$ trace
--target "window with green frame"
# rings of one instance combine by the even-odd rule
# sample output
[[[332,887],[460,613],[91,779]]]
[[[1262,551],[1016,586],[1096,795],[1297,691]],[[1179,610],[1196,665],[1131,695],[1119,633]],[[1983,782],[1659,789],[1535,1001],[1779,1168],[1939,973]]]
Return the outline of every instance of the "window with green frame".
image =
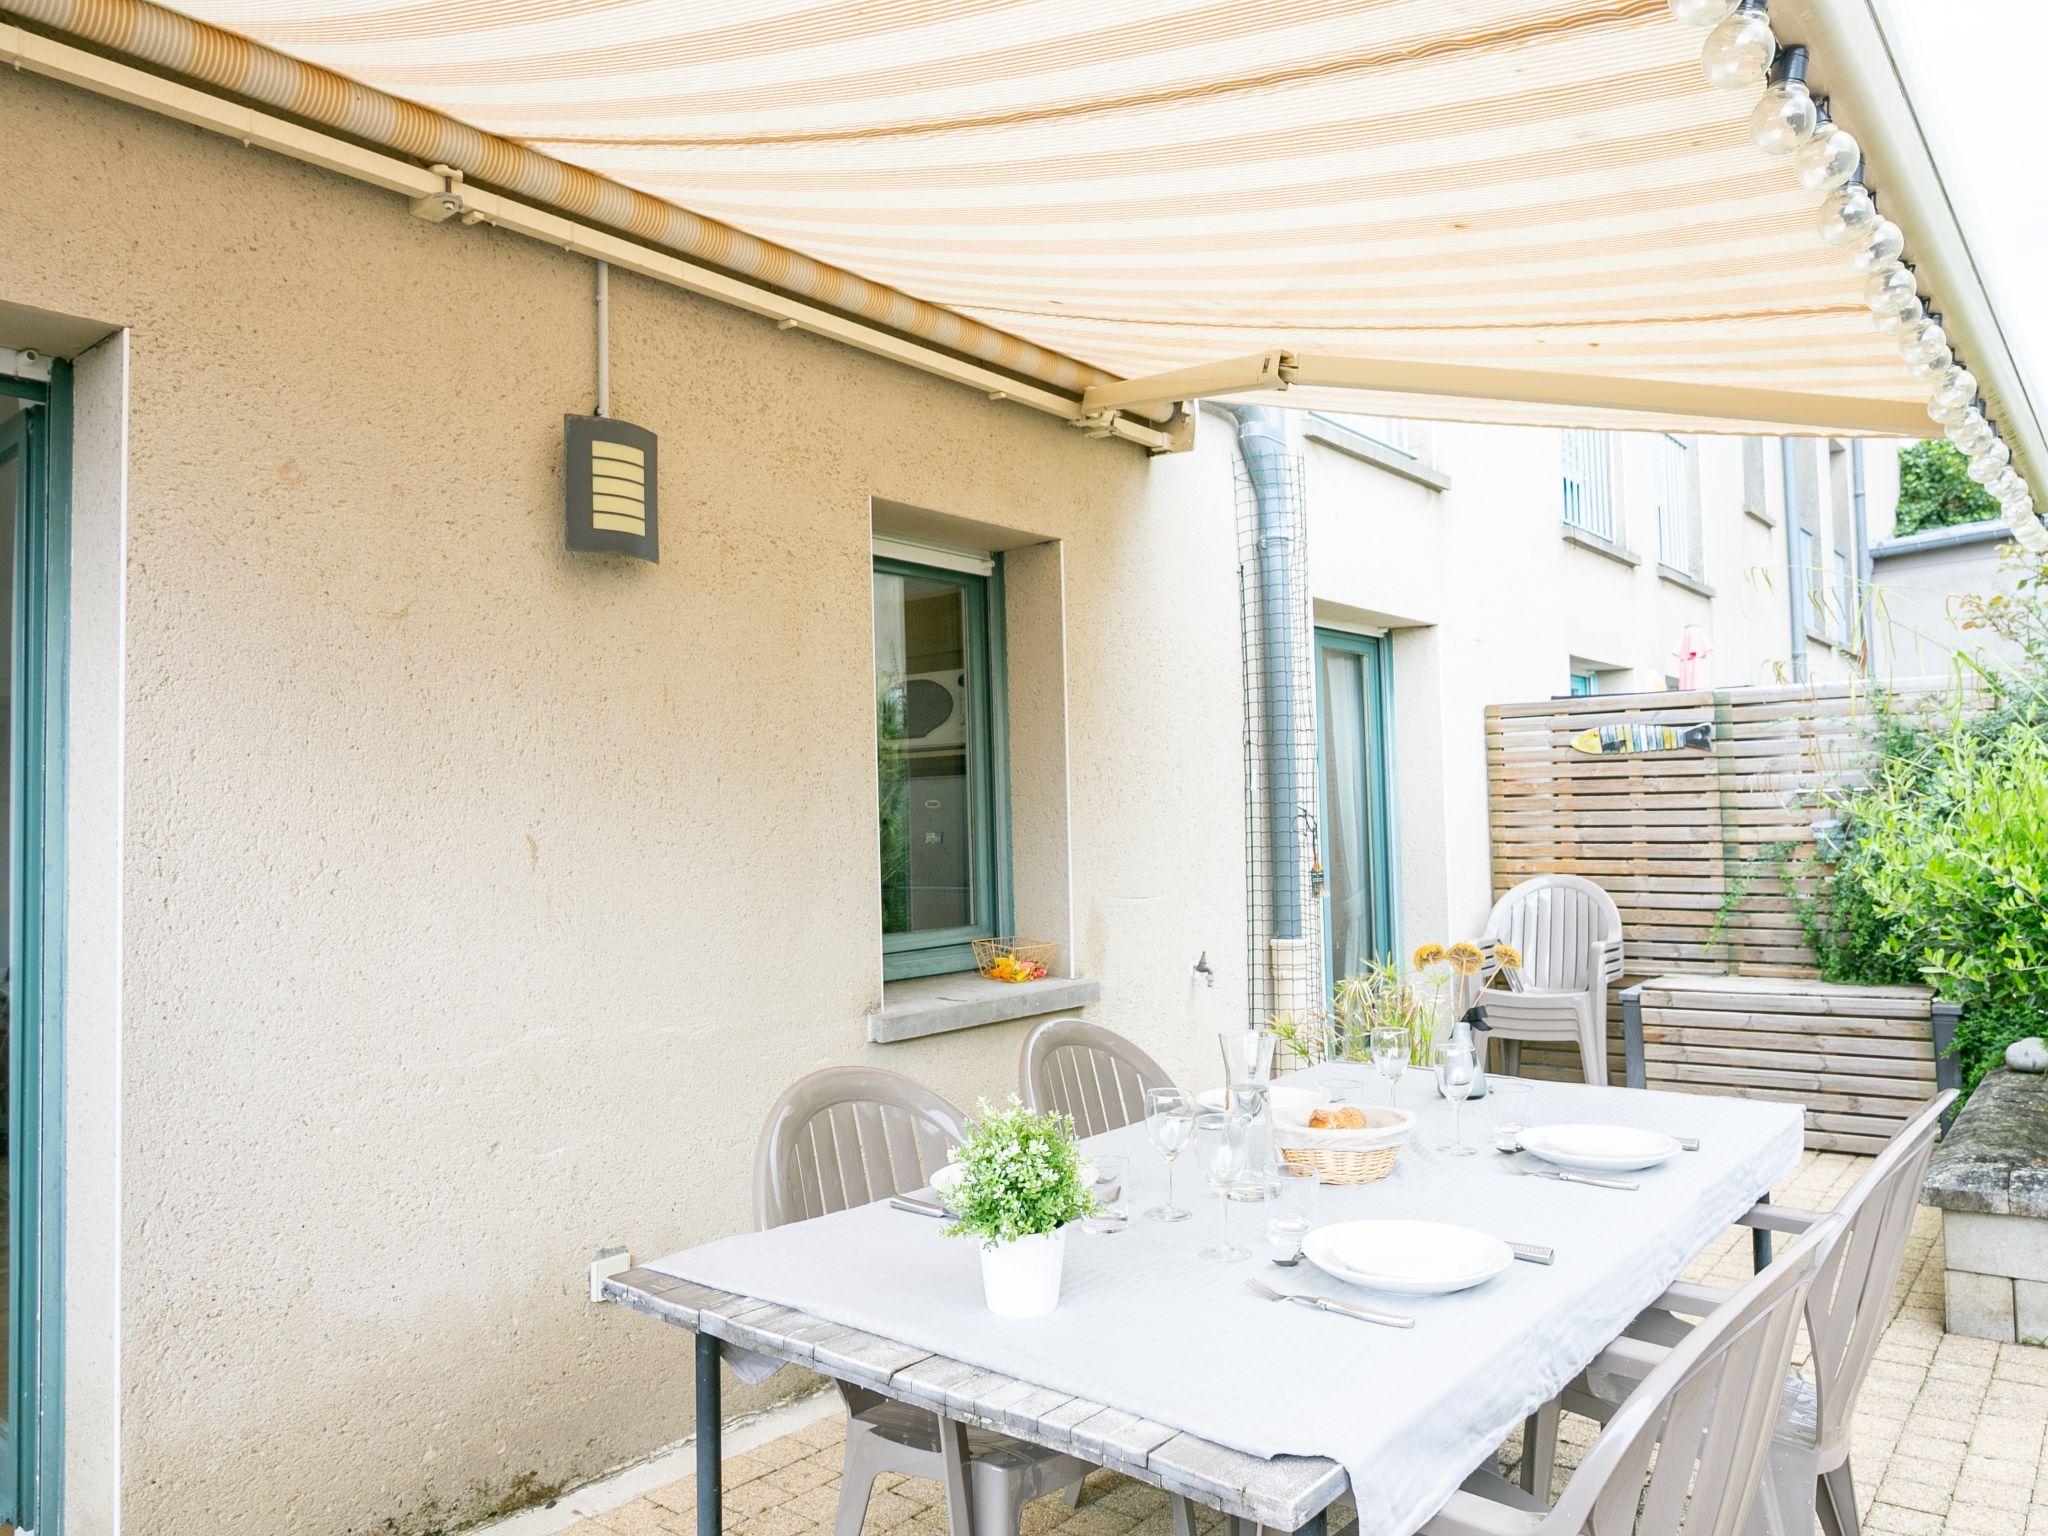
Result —
[[[1000,559],[940,567],[877,556],[873,568],[881,895],[885,980],[972,970],[972,940],[1006,933],[1009,917],[1008,785]]]

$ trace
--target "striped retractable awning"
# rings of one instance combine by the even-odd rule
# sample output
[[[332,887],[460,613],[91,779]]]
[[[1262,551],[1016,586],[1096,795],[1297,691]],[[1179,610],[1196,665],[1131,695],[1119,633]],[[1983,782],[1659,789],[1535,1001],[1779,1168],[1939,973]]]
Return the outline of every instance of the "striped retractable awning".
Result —
[[[1925,432],[1924,397],[1861,304],[1861,279],[1814,232],[1815,197],[1749,145],[1744,123],[1755,93],[1713,90],[1699,72],[1700,33],[1671,19],[1664,0],[940,0],[183,0],[175,9],[236,35],[229,39],[135,0],[0,0],[0,9],[389,143],[411,104],[685,211],[711,260],[766,273],[771,281],[1069,389],[1275,349],[1607,380],[1624,402],[1634,381],[1817,396],[1844,412],[1834,430]],[[1310,398],[1373,412],[1485,420],[1735,428],[1724,411],[1615,415],[1598,404],[1388,390]],[[345,81],[401,99],[373,110]]]

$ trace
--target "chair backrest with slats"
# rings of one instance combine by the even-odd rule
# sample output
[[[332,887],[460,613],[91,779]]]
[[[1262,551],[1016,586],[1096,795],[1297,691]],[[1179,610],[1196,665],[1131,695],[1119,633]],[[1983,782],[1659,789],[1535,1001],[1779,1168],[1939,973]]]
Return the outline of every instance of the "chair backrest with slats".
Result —
[[[1144,1093],[1147,1088],[1170,1086],[1171,1080],[1152,1058],[1127,1039],[1099,1025],[1072,1018],[1050,1020],[1031,1029],[1024,1042],[1019,1061],[1020,1093],[1026,1105],[1035,1111],[1060,1113],[1072,1117],[1077,1135],[1084,1137],[1123,1127],[1145,1117]]]
[[[1619,978],[1622,929],[1619,911],[1611,897],[1594,882],[1572,875],[1542,875],[1521,882],[1498,899],[1489,918],[1484,939],[1490,944],[1504,941],[1519,950],[1524,960],[1522,983],[1536,990],[1580,992]]]
[[[905,1077],[879,1068],[831,1068],[806,1076],[788,1089],[771,1109],[758,1144],[754,1176],[756,1226],[765,1229],[876,1201],[924,1186],[966,1134],[965,1116],[944,1097]]]
[[[1823,1471],[1840,1464],[1848,1454],[1850,1425],[1857,1399],[1889,1317],[1926,1168],[1939,1135],[1941,1117],[1958,1094],[1951,1089],[1928,1101],[1887,1145],[1834,1211],[1844,1224],[1839,1240],[1823,1259],[1806,1307],[1818,1407],[1818,1447]]]
[[[1743,1530],[1761,1482],[1803,1305],[1821,1257],[1839,1229],[1838,1218],[1828,1217],[1694,1329],[1650,1371],[1601,1432],[1538,1531],[1548,1536],[1734,1536]]]

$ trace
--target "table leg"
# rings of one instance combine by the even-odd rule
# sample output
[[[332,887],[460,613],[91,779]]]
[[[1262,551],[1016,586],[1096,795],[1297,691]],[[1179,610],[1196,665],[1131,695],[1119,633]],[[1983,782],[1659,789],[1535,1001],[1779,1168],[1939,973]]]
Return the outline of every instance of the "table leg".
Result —
[[[1772,1259],[1772,1234],[1769,1229],[1762,1227],[1752,1228],[1752,1244],[1753,1272],[1760,1273],[1771,1265]],[[1764,1203],[1769,1203],[1772,1195],[1767,1191],[1763,1198]]]
[[[696,1336],[695,1367],[696,1413],[696,1502],[697,1536],[721,1536],[722,1512],[722,1420],[719,1339],[700,1331]]]

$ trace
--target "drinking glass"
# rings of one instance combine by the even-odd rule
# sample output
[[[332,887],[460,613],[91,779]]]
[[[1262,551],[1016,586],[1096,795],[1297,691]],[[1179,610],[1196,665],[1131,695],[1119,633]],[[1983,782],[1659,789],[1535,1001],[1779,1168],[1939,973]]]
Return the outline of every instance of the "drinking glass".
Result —
[[[1166,1201],[1143,1212],[1148,1219],[1164,1222],[1179,1222],[1189,1219],[1191,1212],[1174,1204],[1173,1194],[1174,1161],[1190,1139],[1195,1119],[1195,1102],[1180,1090],[1169,1086],[1149,1088],[1145,1091],[1146,1126],[1149,1139],[1165,1159],[1167,1175]]]
[[[1290,1262],[1299,1257],[1304,1239],[1316,1219],[1320,1182],[1317,1171],[1311,1166],[1277,1162],[1267,1168],[1267,1238],[1281,1250],[1278,1257]]]
[[[1462,1142],[1460,1119],[1462,1104],[1470,1095],[1477,1075],[1472,1047],[1456,1044],[1443,1044],[1435,1052],[1435,1068],[1438,1092],[1452,1104],[1453,1124],[1451,1140],[1436,1149],[1450,1156],[1471,1156],[1475,1151]]]
[[[1200,1167],[1220,1198],[1220,1237],[1218,1245],[1201,1251],[1200,1257],[1220,1262],[1232,1262],[1250,1257],[1248,1250],[1233,1245],[1230,1239],[1230,1208],[1233,1202],[1233,1188],[1245,1172],[1247,1163],[1249,1123],[1244,1117],[1231,1114],[1202,1114],[1195,1119],[1193,1138]]]
[[[1488,1084],[1487,1111],[1496,1150],[1512,1152],[1519,1150],[1521,1136],[1533,1123],[1530,1117],[1533,1092],[1531,1084],[1507,1078],[1491,1077]]]
[[[1092,1192],[1096,1203],[1093,1212],[1082,1221],[1083,1230],[1090,1232],[1121,1232],[1127,1229],[1129,1206],[1124,1190],[1128,1172],[1128,1160],[1122,1156],[1102,1155],[1091,1158],[1095,1168],[1095,1180]]]
[[[1328,1102],[1335,1105],[1352,1104],[1362,1104],[1364,1089],[1363,1079],[1349,1075],[1324,1078],[1321,1083],[1328,1095]]]
[[[1409,1043],[1406,1030],[1396,1026],[1378,1026],[1371,1033],[1371,1054],[1375,1069],[1388,1081],[1391,1104],[1398,1108],[1398,1083],[1409,1061]]]

